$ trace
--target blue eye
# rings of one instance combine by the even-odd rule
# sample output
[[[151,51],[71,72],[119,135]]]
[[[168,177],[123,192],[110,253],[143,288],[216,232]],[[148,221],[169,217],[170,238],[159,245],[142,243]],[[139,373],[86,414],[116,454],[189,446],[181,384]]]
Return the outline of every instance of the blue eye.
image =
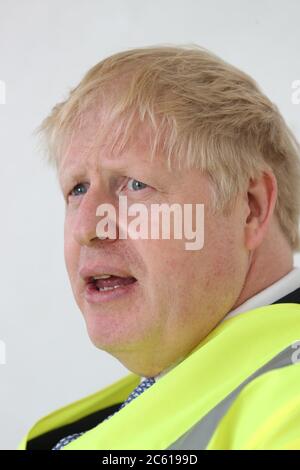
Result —
[[[79,183],[71,190],[70,195],[71,196],[79,196],[86,193],[87,191],[87,183]]]
[[[129,186],[130,182],[132,182],[132,187],[128,189],[133,189],[131,190],[136,191],[146,188],[148,185],[142,182],[132,178],[128,181],[127,185]]]

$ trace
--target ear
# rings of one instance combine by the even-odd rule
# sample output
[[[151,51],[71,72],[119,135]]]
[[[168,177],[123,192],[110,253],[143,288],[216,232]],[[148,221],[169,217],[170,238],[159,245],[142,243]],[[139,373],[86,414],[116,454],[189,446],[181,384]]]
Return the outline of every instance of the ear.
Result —
[[[252,250],[258,247],[262,242],[265,236],[271,220],[275,207],[277,196],[277,182],[273,172],[268,170],[262,173],[260,177],[255,179],[250,179],[248,188],[246,201],[247,205],[247,217],[245,221],[245,245],[248,250]]]

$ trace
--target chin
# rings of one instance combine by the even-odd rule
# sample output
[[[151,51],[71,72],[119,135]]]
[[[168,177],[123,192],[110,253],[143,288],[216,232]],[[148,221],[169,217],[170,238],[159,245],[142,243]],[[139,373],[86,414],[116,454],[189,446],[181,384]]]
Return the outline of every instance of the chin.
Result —
[[[99,325],[95,325],[94,322],[86,322],[87,331],[88,335],[93,345],[97,348],[105,351],[109,353],[110,352],[124,351],[132,349],[133,341],[132,334],[126,334],[125,331],[117,330],[112,326],[109,330],[106,328],[99,328]]]

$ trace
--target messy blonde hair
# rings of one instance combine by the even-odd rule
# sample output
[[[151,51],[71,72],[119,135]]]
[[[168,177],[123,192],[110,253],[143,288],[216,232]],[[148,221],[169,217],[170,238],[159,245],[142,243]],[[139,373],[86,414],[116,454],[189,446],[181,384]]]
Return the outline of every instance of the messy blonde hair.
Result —
[[[159,148],[166,157],[169,168],[174,163],[187,168],[199,168],[209,176],[214,190],[214,203],[216,210],[229,211],[239,192],[246,188],[249,178],[254,178],[267,169],[271,170],[277,179],[278,193],[275,210],[281,229],[294,250],[299,250],[300,174],[299,145],[283,119],[277,107],[262,93],[253,79],[238,69],[203,48],[193,44],[188,46],[156,46],[133,49],[115,54],[101,61],[89,70],[77,87],[72,90],[66,100],[56,105],[38,129],[46,140],[48,159],[57,166],[68,142],[84,121],[85,113],[93,108],[106,109],[105,119],[99,120],[99,133],[95,138],[95,142],[103,140],[111,151],[121,152],[139,130],[141,125],[146,125],[151,131],[149,154],[153,159]]]

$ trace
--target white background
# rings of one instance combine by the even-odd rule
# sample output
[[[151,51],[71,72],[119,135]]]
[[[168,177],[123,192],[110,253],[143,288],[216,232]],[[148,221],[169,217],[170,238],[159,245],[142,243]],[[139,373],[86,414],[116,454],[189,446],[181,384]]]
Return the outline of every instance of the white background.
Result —
[[[127,374],[127,370],[113,358],[95,348],[90,344],[81,315],[73,300],[63,261],[63,203],[54,174],[42,161],[33,131],[57,101],[61,101],[89,68],[108,55],[121,50],[145,45],[170,43],[177,44],[195,43],[206,47],[252,75],[271,99],[276,102],[294,132],[300,137],[300,106],[291,103],[292,82],[300,78],[300,1],[294,0],[143,0],[0,0],[0,79],[6,82],[6,104],[0,106],[1,192],[0,203],[2,224],[0,235],[1,262],[0,275],[0,339],[6,343],[7,363],[0,366],[0,449],[16,448],[24,434],[36,420],[58,407],[95,391]]]

